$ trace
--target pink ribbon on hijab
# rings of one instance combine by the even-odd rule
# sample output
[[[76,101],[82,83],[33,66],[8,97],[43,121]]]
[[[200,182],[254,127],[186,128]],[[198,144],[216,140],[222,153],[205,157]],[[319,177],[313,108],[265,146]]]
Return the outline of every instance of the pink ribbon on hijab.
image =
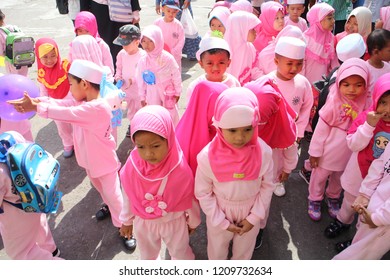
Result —
[[[154,133],[162,137],[167,140],[168,148],[168,155],[159,163],[155,164],[151,164],[141,158],[136,146],[131,152],[129,157],[120,172],[121,183],[131,203],[132,210],[134,214],[144,219],[153,219],[161,217],[165,213],[182,211],[191,208],[194,195],[194,183],[192,171],[184,159],[182,151],[176,139],[174,127],[169,113],[164,107],[156,105],[149,105],[140,109],[134,116],[131,123],[131,137],[134,142],[134,134],[138,131],[146,131]],[[162,195],[158,195],[158,191],[164,178],[168,178],[165,189]],[[165,206],[158,211],[156,205],[162,205]],[[152,206],[157,210],[155,211],[150,211]],[[152,195],[154,199],[150,199]]]
[[[220,94],[215,104],[214,119],[214,124],[217,130],[217,134],[209,144],[208,156],[213,173],[219,182],[225,182],[239,180],[254,180],[259,177],[262,161],[261,147],[258,141],[258,131],[257,127],[259,121],[258,100],[252,91],[246,88],[237,87],[227,89]],[[219,127],[222,120],[234,123],[239,118],[246,123],[253,126],[254,130],[251,140],[242,148],[236,148],[226,142],[222,134],[221,128]],[[253,115],[242,120],[244,114],[240,114],[239,111],[246,112],[253,109]],[[224,122],[224,126],[229,125]],[[234,110],[233,115],[231,110]]]
[[[343,63],[338,70],[335,85],[331,86],[329,94],[325,104],[319,112],[320,118],[327,124],[332,127],[337,127],[347,132],[355,117],[363,111],[366,101],[367,90],[369,83],[369,71],[365,62],[358,58],[350,58]],[[348,98],[341,94],[339,90],[340,84],[345,78],[352,76],[353,75],[357,75],[363,78],[365,82],[366,92],[357,97],[353,100],[349,100]]]

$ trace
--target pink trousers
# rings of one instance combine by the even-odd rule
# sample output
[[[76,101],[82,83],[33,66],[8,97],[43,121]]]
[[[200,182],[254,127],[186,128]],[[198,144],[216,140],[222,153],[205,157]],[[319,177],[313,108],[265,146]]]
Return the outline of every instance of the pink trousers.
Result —
[[[342,189],[340,181],[340,178],[343,172],[344,171],[333,171],[327,170],[321,167],[317,167],[312,170],[309,186],[309,195],[308,199],[314,201],[322,201],[324,197],[324,194],[329,198],[339,199]],[[326,189],[326,182],[328,179],[328,185]]]
[[[52,256],[52,252],[56,250],[56,245],[53,239],[51,231],[47,222],[46,214],[31,213],[27,213],[5,202],[4,201],[3,206],[4,213],[0,215],[0,233],[2,237],[6,253],[11,259],[18,260],[44,260],[61,259]]]
[[[73,129],[72,124],[64,122],[59,121],[55,121],[55,123],[57,127],[58,133],[62,141],[62,143],[65,151],[66,150],[71,150],[73,147]]]
[[[345,224],[352,224],[353,221],[356,213],[352,207],[351,207],[356,198],[357,197],[353,195],[346,191],[344,191],[344,195],[342,203],[339,211],[337,215],[337,219],[341,222]]]
[[[159,219],[147,220],[141,218],[137,216],[134,221],[134,232],[140,252],[140,258],[143,260],[154,260],[159,259],[161,247],[161,240],[165,243],[170,255],[172,259],[179,260],[194,260],[195,257],[191,248],[189,245],[189,237],[185,214],[184,212],[176,212],[174,213],[169,213],[165,216]]]
[[[108,205],[110,211],[112,222],[114,226],[120,228],[123,223],[119,220],[119,216],[123,206],[123,200],[118,173],[116,171],[97,178],[92,178],[88,170],[86,170],[88,176],[91,182],[100,194],[102,198],[104,203]]]

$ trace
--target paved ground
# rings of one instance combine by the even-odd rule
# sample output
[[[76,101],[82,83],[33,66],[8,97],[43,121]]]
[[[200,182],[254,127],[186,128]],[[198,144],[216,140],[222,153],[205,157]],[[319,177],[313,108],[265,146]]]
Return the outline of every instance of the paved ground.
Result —
[[[32,118],[34,138],[58,159],[61,165],[61,177],[59,183],[59,188],[64,194],[60,208],[57,214],[48,216],[55,240],[62,253],[62,257],[73,260],[110,259],[122,260],[129,259],[138,259],[139,253],[137,249],[133,254],[129,254],[124,251],[116,229],[112,225],[109,220],[97,222],[93,216],[100,206],[101,200],[97,192],[90,184],[84,171],[78,167],[75,158],[65,159],[61,156],[62,150],[60,139],[57,134],[54,122],[37,117]],[[254,252],[253,259],[283,260],[325,260],[330,259],[335,255],[334,244],[339,241],[352,237],[353,233],[352,229],[345,235],[335,240],[329,240],[324,237],[323,230],[331,220],[323,208],[323,220],[316,223],[312,222],[307,215],[307,184],[298,176],[298,171],[301,166],[301,161],[297,169],[292,173],[286,187],[288,192],[284,198],[273,197],[270,216],[264,236],[263,246],[258,250]],[[49,0],[22,0],[18,1],[6,0],[1,0],[0,7],[7,16],[6,21],[19,26],[27,33],[37,38],[49,36],[57,41],[61,49],[62,56],[66,57],[69,49],[68,45],[74,36],[72,23],[67,16],[59,15],[55,7],[55,1]],[[213,0],[192,0],[196,21],[202,35],[206,31],[207,23],[206,18]],[[197,259],[207,259],[206,250],[206,230],[203,222],[191,239],[191,243]],[[124,125],[118,130],[118,154],[124,164],[132,142],[125,135],[128,121],[124,120]],[[188,82],[202,73],[198,65],[183,58],[182,62],[183,70],[182,76],[185,89]],[[140,1],[142,6],[141,19],[141,27],[152,23],[157,16],[154,11],[154,0]],[[0,259],[7,259],[2,243],[0,238]],[[305,157],[308,143],[302,142],[302,158]],[[37,74],[34,66],[30,71],[30,76],[33,80]],[[163,249],[160,254],[162,259],[170,258]],[[180,104],[183,111],[184,99]]]

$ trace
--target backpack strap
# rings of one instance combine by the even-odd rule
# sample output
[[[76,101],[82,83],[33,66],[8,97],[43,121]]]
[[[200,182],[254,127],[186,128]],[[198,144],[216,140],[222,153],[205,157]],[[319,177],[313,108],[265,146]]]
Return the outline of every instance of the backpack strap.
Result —
[[[8,28],[4,27],[0,27],[1,31],[2,29],[4,33],[8,36],[11,32]]]
[[[6,202],[11,205],[23,211],[24,210],[21,203],[15,203],[5,200],[2,201]],[[0,209],[0,214],[5,212],[3,210],[1,207]]]

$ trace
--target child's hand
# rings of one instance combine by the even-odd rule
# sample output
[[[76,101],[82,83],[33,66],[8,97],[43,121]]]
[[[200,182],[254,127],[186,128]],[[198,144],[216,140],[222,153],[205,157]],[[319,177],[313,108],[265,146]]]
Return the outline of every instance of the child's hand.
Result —
[[[195,232],[196,228],[192,228],[188,225],[187,224],[188,228],[189,235],[191,235]]]
[[[141,106],[144,107],[147,105],[146,101],[144,100],[141,101]]]
[[[228,228],[226,229],[229,231],[233,233],[238,233],[239,235],[239,233],[241,230],[242,229],[234,224],[230,224]]]
[[[157,14],[160,15],[161,13],[161,8],[159,4],[157,4],[155,9]]]
[[[354,211],[358,212],[361,207],[366,208],[368,206],[369,200],[369,199],[361,195],[359,195],[355,200],[351,206],[354,210]]]
[[[237,234],[242,235],[247,232],[251,230],[254,226],[245,219],[241,221],[238,225],[240,228],[241,229],[239,233]]]
[[[377,227],[373,222],[371,218],[371,213],[364,207],[360,207],[360,209],[358,211],[359,215],[361,215],[361,219],[360,220],[361,222],[366,224],[371,228],[375,228]]]
[[[184,9],[188,8],[188,7],[190,3],[190,1],[189,0],[185,0],[182,7]]]
[[[279,182],[283,182],[282,183],[288,180],[290,173],[285,173],[287,172],[282,171],[281,175],[280,173],[278,180],[279,178]]]
[[[180,98],[180,96],[175,96],[176,102],[177,104]]]
[[[309,159],[311,167],[314,168],[318,167],[318,162],[319,164],[320,157],[314,157],[310,156]]]
[[[368,112],[367,117],[367,122],[370,126],[375,127],[379,121],[379,120],[385,116],[386,112],[378,113],[374,111],[370,111],[372,112]]]
[[[23,98],[19,98],[21,99],[7,101],[7,103],[13,105],[16,111],[20,113],[24,113],[37,110],[37,105],[40,101],[39,99],[33,98],[30,97],[27,92],[24,92],[24,94]]]
[[[132,231],[133,233],[133,225],[131,225],[127,226],[122,224],[121,228],[119,230],[120,235],[128,239],[129,239],[133,236]]]

